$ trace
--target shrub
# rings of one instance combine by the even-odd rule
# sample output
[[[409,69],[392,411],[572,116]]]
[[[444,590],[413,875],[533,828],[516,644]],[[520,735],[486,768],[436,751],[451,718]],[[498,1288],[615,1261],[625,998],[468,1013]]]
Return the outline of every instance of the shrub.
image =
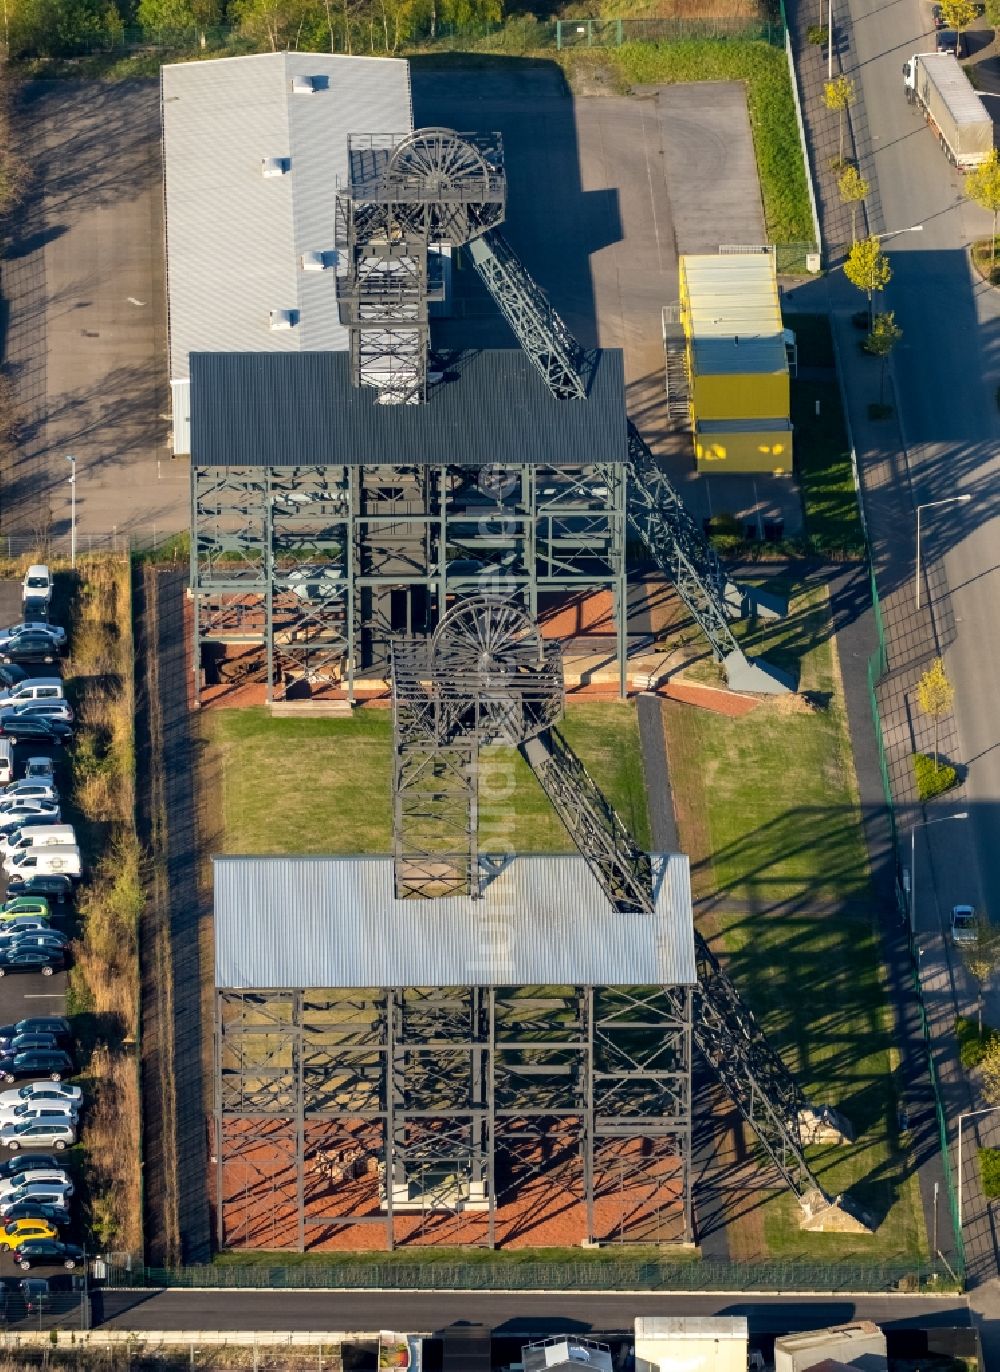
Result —
[[[957,774],[954,767],[945,763],[936,763],[934,758],[922,753],[914,753],[913,758],[913,766],[918,795],[921,802],[925,802],[947,791],[957,784]]]
[[[969,1070],[979,1066],[986,1051],[993,1043],[1000,1039],[1000,1032],[984,1024],[981,1036],[977,1020],[960,1016],[955,1019],[954,1029],[958,1043],[960,1060],[964,1069]]]
[[[983,1147],[979,1151],[979,1157],[983,1190],[986,1197],[990,1199],[1000,1198],[1000,1149]]]
[[[828,43],[829,33],[829,28],[825,25],[809,25],[807,32],[807,39],[810,44],[818,46],[824,46]]]

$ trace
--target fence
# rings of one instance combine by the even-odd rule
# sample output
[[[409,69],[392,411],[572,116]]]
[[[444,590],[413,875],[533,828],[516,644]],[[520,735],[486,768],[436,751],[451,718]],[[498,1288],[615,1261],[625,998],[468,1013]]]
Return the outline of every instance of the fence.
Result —
[[[754,19],[737,16],[720,16],[708,18],[593,19],[557,20],[554,25],[554,45],[558,51],[581,46],[588,48],[620,46],[627,42],[669,42],[693,38],[735,38],[747,41],[760,41],[779,46],[785,42],[785,30],[780,18],[761,17]]]
[[[108,532],[78,532],[75,540],[77,557],[100,553],[133,554],[153,553],[168,558],[175,554],[186,561],[189,542],[187,530],[179,533],[152,525]],[[73,552],[73,539],[69,533],[50,534],[40,533],[0,534],[0,558],[27,558],[41,562],[58,559],[70,559]]]
[[[815,251],[822,255],[822,242],[809,149],[804,127],[799,90],[790,37],[786,29],[783,38],[794,104],[802,158],[807,184],[815,243]]]
[[[860,1262],[828,1264],[797,1261],[749,1263],[690,1260],[678,1262],[499,1263],[355,1264],[302,1263],[284,1266],[227,1263],[174,1270],[109,1268],[107,1285],[158,1287],[448,1291],[611,1291],[834,1292],[947,1291],[959,1283],[944,1263],[901,1262],[880,1264]]]

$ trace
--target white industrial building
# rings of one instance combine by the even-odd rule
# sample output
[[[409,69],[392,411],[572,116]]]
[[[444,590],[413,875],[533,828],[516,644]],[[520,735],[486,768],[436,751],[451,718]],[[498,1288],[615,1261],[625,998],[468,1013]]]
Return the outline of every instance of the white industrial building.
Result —
[[[335,231],[336,193],[348,174],[348,135],[353,132],[408,134],[413,127],[409,66],[406,60],[284,52],[163,66],[161,82],[170,377],[174,455],[190,453],[190,353],[347,351],[348,335],[337,314]]]

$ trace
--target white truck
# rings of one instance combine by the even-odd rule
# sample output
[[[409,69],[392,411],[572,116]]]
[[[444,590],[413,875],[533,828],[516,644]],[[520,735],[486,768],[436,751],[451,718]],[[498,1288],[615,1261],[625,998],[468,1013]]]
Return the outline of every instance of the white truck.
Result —
[[[903,65],[904,87],[908,100],[919,107],[929,125],[936,134],[950,161],[964,173],[984,164],[993,149],[993,122],[984,104],[971,85],[956,57],[950,53],[916,53]]]

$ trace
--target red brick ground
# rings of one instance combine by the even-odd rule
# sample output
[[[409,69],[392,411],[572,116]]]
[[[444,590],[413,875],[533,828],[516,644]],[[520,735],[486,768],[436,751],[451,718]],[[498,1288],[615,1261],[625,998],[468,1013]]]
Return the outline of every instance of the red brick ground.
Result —
[[[389,1247],[380,1189],[381,1124],[360,1120],[344,1122],[307,1122],[305,1132],[304,1216],[306,1249],[383,1251]],[[225,1246],[282,1250],[299,1246],[293,1126],[292,1120],[242,1119],[225,1122],[223,1145],[223,1213]],[[546,1139],[545,1154],[519,1151],[516,1161],[506,1149],[498,1148],[496,1240],[498,1247],[521,1248],[580,1245],[587,1237],[582,1164],[575,1121],[564,1121]],[[682,1214],[675,1156],[665,1141],[599,1140],[595,1160],[594,1237],[601,1241],[668,1242],[682,1237]],[[486,1214],[437,1212],[395,1214],[394,1245],[469,1246],[488,1242],[488,1222]]]

